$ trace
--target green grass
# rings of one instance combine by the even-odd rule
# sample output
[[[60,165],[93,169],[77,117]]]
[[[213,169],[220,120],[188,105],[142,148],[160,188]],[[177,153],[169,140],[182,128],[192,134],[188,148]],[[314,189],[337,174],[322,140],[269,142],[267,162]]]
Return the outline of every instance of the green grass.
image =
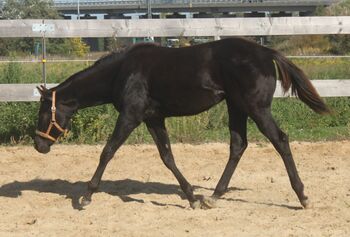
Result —
[[[297,58],[293,58],[292,61],[297,65],[312,79],[350,79],[350,58],[314,58],[310,59],[302,58],[303,59]]]
[[[332,115],[321,116],[314,113],[301,102],[294,98],[286,98],[274,99],[272,110],[273,114],[281,128],[288,134],[291,140],[316,141],[350,139],[350,98],[344,97],[342,98],[329,98],[325,101],[333,110]],[[170,136],[171,141],[196,143],[209,142],[229,142],[228,119],[225,103],[221,103],[210,110],[196,116],[171,118],[167,119],[166,123]],[[75,115],[72,121],[72,131],[64,142],[83,143],[104,143],[113,130],[118,114],[110,104],[81,110]],[[0,103],[0,144],[25,143],[31,143],[35,130],[39,103],[35,102],[29,103]],[[344,79],[350,76],[350,59],[293,59],[311,78],[324,79]],[[0,83],[8,83],[8,79],[15,79],[15,83],[22,83],[41,82],[41,68],[39,64],[25,64],[17,65],[11,64],[0,64]],[[54,83],[61,82],[74,73],[88,66],[90,64],[73,62],[67,63],[48,64],[48,81]],[[145,126],[142,125],[132,133],[127,143],[151,143],[152,139]],[[248,139],[255,141],[266,140],[261,134],[253,122],[249,119],[248,126]]]
[[[42,82],[42,64],[38,63],[18,63],[12,62],[10,63],[0,63],[0,72],[2,72],[0,75],[0,83],[38,83]],[[47,83],[59,83],[63,81],[73,74],[91,65],[91,62],[59,62],[57,63],[47,63],[46,71],[47,73]],[[10,70],[8,69],[14,66],[14,70]],[[14,79],[9,81],[8,78]]]
[[[298,65],[311,79],[350,79],[350,58],[317,58],[307,59],[293,58],[292,61]],[[0,63],[0,83],[40,83],[42,79],[42,65],[39,63]],[[50,83],[59,83],[63,81],[73,74],[91,65],[93,62],[59,62],[53,63],[47,63],[47,81]]]

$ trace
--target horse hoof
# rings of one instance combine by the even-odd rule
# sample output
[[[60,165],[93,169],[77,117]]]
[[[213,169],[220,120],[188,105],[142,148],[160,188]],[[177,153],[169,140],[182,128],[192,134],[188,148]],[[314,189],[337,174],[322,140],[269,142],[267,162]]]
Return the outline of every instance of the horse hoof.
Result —
[[[305,209],[310,209],[312,206],[309,200],[310,199],[304,199],[306,200],[302,200],[301,203],[301,204],[304,208]]]
[[[217,198],[213,197],[203,197],[202,202],[203,207],[202,208],[204,207],[204,209],[209,209],[216,208],[216,204]]]
[[[91,202],[91,198],[86,198],[88,197],[83,196],[81,202],[80,203],[81,207],[84,207],[90,204]]]
[[[211,209],[216,207],[216,199],[211,197],[203,197],[199,200],[197,200],[191,203],[190,204],[191,208],[194,209]]]
[[[200,209],[201,207],[201,202],[198,200],[190,203],[191,208],[195,210],[196,209]]]

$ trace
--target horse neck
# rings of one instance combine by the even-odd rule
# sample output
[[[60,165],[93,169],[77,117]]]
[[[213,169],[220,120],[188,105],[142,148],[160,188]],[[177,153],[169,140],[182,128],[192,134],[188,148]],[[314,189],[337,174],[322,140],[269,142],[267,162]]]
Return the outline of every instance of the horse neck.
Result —
[[[57,93],[63,101],[75,102],[77,109],[100,105],[112,102],[113,76],[110,70],[91,70],[87,70],[76,74],[71,77],[57,87]]]

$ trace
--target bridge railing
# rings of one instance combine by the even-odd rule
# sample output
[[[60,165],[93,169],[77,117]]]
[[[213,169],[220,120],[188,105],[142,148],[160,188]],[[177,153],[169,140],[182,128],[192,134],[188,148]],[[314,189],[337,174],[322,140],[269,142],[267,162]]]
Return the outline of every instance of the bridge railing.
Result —
[[[199,4],[218,4],[222,3],[229,4],[242,5],[253,4],[276,5],[328,5],[335,2],[332,0],[296,0],[292,1],[288,0],[151,0],[152,5],[181,5],[181,4],[185,5],[194,4],[192,5]],[[146,5],[148,0],[104,0],[100,1],[94,0],[82,0],[78,3],[83,7],[105,6],[107,5],[109,6],[122,5]],[[66,0],[54,0],[54,5],[59,8],[77,6],[77,2],[74,2]]]

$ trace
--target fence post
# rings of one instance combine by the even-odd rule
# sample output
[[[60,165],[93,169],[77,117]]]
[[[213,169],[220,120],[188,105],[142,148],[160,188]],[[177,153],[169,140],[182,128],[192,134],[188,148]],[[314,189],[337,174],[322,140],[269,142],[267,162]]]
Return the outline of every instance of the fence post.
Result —
[[[35,32],[41,32],[42,36],[42,83],[43,81],[45,88],[47,83],[46,72],[46,42],[45,33],[48,32],[53,32],[54,30],[54,24],[45,24],[45,20],[43,18],[42,23],[43,24],[33,24],[32,27],[32,31]]]

